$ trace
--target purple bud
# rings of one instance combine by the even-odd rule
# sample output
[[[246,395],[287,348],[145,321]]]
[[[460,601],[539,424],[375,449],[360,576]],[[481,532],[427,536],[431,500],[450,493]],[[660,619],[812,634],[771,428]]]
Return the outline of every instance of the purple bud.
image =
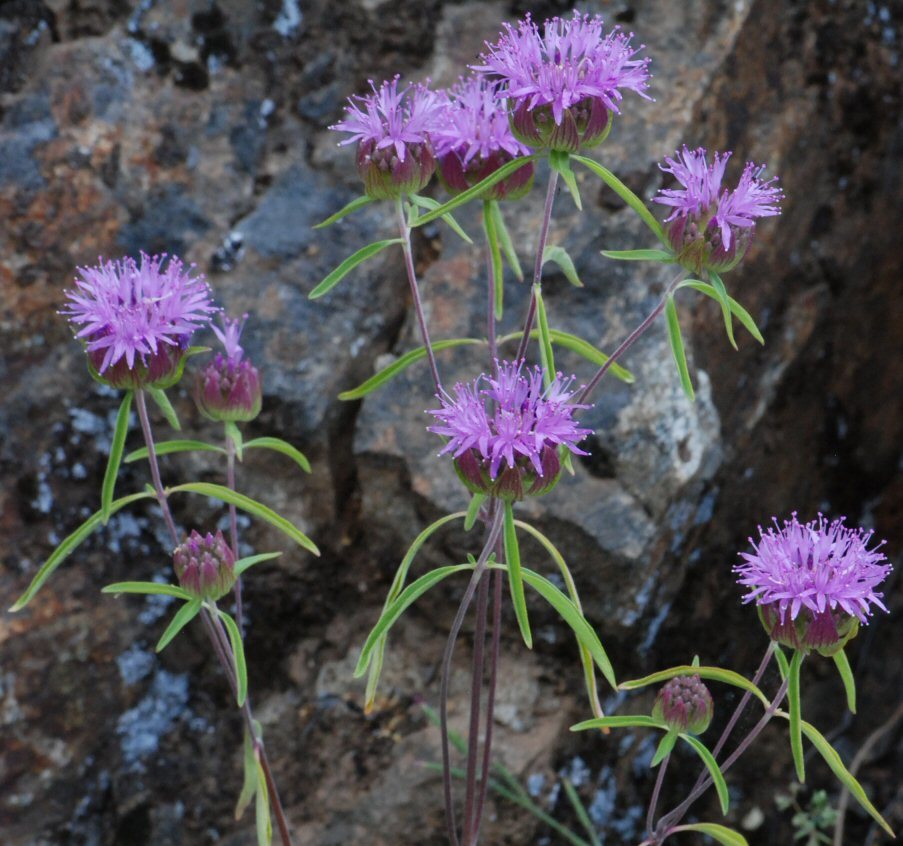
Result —
[[[219,530],[215,535],[209,533],[203,535],[193,530],[187,539],[173,551],[173,566],[180,585],[193,596],[199,599],[218,600],[229,592],[235,584],[234,565],[235,561],[232,551]]]
[[[706,731],[713,717],[713,701],[710,693],[698,675],[675,677],[668,681],[658,693],[652,711],[652,716],[666,723],[671,730],[698,735]]]
[[[212,420],[228,422],[246,422],[258,417],[262,402],[262,389],[259,371],[245,358],[243,348],[239,345],[240,337],[247,315],[243,315],[240,320],[223,317],[223,329],[212,327],[215,333],[224,346],[226,354],[218,353],[213,360],[198,374],[195,385],[195,401],[201,413]]]

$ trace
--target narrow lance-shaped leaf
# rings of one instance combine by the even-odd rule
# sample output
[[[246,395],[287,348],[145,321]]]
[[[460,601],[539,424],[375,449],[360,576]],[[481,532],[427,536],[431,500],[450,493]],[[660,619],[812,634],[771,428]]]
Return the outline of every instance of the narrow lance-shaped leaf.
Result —
[[[243,784],[234,811],[234,817],[237,821],[243,816],[244,812],[254,798],[257,789],[258,773],[254,742],[246,726],[244,730],[243,753],[243,767],[244,771]]]
[[[486,189],[505,179],[517,170],[538,158],[537,154],[533,154],[515,159],[507,163],[475,185],[457,195],[447,202],[419,218],[416,222],[415,226],[421,226],[434,220],[462,205],[480,197]]]
[[[537,315],[537,321],[540,338],[540,351],[544,386],[548,387],[555,377],[555,361],[550,334],[548,318],[543,298],[540,284],[534,285]]]
[[[568,281],[577,288],[584,286],[578,275],[574,262],[566,250],[560,246],[547,246],[544,252],[543,263],[552,262],[558,266]]]
[[[705,834],[711,837],[724,846],[749,846],[748,842],[744,836],[738,832],[734,830],[718,824],[710,823],[695,823],[677,826],[671,829],[672,833],[685,832],[696,832]]]
[[[602,179],[638,215],[656,236],[666,247],[671,247],[661,225],[641,200],[609,170],[593,160],[579,155],[571,155],[572,159],[581,163]]]
[[[717,296],[717,300],[721,307],[726,331],[730,342],[735,350],[738,348],[734,337],[732,322],[732,314],[730,304],[730,298],[719,274],[714,271],[709,271],[709,277]]]
[[[225,421],[224,428],[225,437],[233,443],[235,454],[239,461],[243,461],[243,438],[240,430],[234,421]]]
[[[465,531],[470,531],[475,524],[481,507],[487,498],[485,494],[478,493],[474,493],[468,507],[464,523],[464,527]]]
[[[532,648],[532,639],[527,612],[522,567],[513,514],[513,505],[509,502],[504,502],[504,511],[503,540],[505,558],[509,579],[509,587],[517,621],[524,641],[528,648]]]
[[[173,430],[180,431],[181,427],[178,417],[168,397],[163,389],[151,387],[146,389],[157,406]]]
[[[611,259],[623,261],[649,261],[669,264],[675,262],[675,257],[672,252],[655,249],[637,249],[633,250],[602,250],[601,254],[606,257]]]
[[[176,613],[156,645],[155,652],[161,652],[190,621],[200,612],[203,602],[199,599],[192,599],[184,604]]]
[[[262,553],[239,559],[234,563],[234,573],[236,577],[241,575],[251,567],[261,562],[274,559],[281,556],[282,552],[271,552],[267,553]]]
[[[442,220],[461,238],[469,244],[474,244],[469,235],[463,230],[451,214],[447,213],[442,215]],[[439,208],[441,204],[437,201],[428,197],[416,195],[411,195],[410,198],[413,203],[420,207],[431,211]]]
[[[491,201],[490,212],[493,220],[500,245],[510,267],[519,281],[523,281],[524,275],[510,234],[505,223],[498,201]]]
[[[805,783],[805,767],[803,747],[802,743],[800,679],[800,671],[802,660],[802,653],[798,650],[794,650],[789,669],[789,682],[787,692],[790,717],[790,741],[797,777],[800,783]]]
[[[562,782],[568,799],[582,827],[589,837],[593,846],[602,846],[595,829],[595,827],[590,817],[570,779],[564,777]]]
[[[9,610],[14,613],[25,607],[37,593],[46,581],[59,566],[102,522],[102,511],[97,511],[61,542],[39,569],[26,590],[16,601]],[[111,516],[125,506],[137,501],[154,497],[154,493],[150,491],[131,494],[113,501],[110,508]]]
[[[236,678],[236,701],[239,708],[243,706],[247,697],[248,680],[246,663],[242,638],[235,620],[228,614],[218,609],[217,614],[225,626],[230,642]]]
[[[314,225],[313,229],[319,229],[327,227],[348,215],[373,202],[373,198],[365,195],[356,198],[350,202],[340,210],[319,223]]]
[[[261,764],[258,759],[257,764],[258,774],[255,808],[256,830],[258,846],[270,846],[272,839],[272,826],[270,812],[270,805],[266,780]]]
[[[855,679],[852,670],[845,652],[841,649],[832,656],[844,686],[849,711],[854,714],[856,713],[856,692]]]
[[[205,451],[226,453],[223,447],[196,440],[179,439],[155,443],[155,454],[159,456],[176,453],[192,451]],[[147,459],[149,454],[147,447],[142,447],[127,454],[123,459],[124,463],[131,463],[135,461]]]
[[[425,346],[420,346],[403,355],[358,386],[352,389],[339,394],[339,399],[345,401],[360,399],[369,394],[413,364],[427,357]],[[435,353],[453,347],[485,344],[486,342],[478,338],[458,338],[433,342],[431,345]]]
[[[503,313],[504,283],[504,274],[496,220],[491,213],[492,201],[484,201],[483,214],[483,225],[489,251],[489,258],[493,276],[494,318],[497,321],[501,320]]]
[[[671,753],[679,736],[677,732],[673,730],[669,730],[661,739],[649,767],[655,768]]]
[[[263,520],[277,528],[301,546],[316,555],[320,554],[318,549],[311,539],[299,530],[288,520],[262,504],[225,486],[209,483],[186,483],[169,489],[169,493],[186,492],[191,492],[217,499],[232,504],[246,512]]]
[[[663,722],[647,715],[619,715],[595,718],[578,723],[570,727],[570,731],[574,732],[599,728],[627,728],[635,727],[654,728],[668,732],[668,726]]]
[[[733,671],[717,667],[688,665],[681,665],[657,672],[641,678],[623,682],[618,686],[618,690],[635,690],[663,682],[678,676],[698,675],[703,679],[716,681],[728,684],[750,692],[767,708],[770,704],[769,700],[759,688],[743,676]]]
[[[102,485],[101,509],[102,517],[102,522],[105,526],[109,519],[114,496],[115,485],[123,455],[133,395],[131,391],[126,391],[117,414],[116,422],[109,456]]]
[[[690,401],[695,401],[695,394],[690,376],[676,308],[673,296],[668,294],[665,309],[669,338],[673,355],[678,371],[684,392]]]
[[[764,338],[749,312],[734,299],[729,297],[728,302],[731,312],[747,330],[760,344],[764,344]],[[718,295],[713,285],[694,279],[685,279],[678,285],[678,289],[685,287],[690,287],[718,301]]]
[[[551,150],[549,159],[551,167],[560,175],[573,199],[577,209],[582,211],[582,202],[575,176],[570,166],[570,157],[568,153],[564,151]]]
[[[188,601],[193,596],[182,588],[174,585],[154,582],[142,582],[121,582],[108,585],[101,589],[101,593],[117,595],[125,594],[148,595],[165,595]]]
[[[267,449],[275,451],[284,455],[290,458],[305,472],[310,473],[311,469],[310,463],[303,453],[286,441],[282,439],[274,437],[258,437],[244,443],[244,449]]]
[[[403,243],[401,238],[395,238],[377,241],[358,250],[327,275],[309,294],[309,299],[316,299],[326,294],[352,270],[362,263],[390,246]]]
[[[706,767],[713,781],[719,800],[722,812],[726,816],[729,809],[729,791],[723,775],[714,757],[704,744],[695,737],[688,734],[680,734],[681,738],[696,751]]]

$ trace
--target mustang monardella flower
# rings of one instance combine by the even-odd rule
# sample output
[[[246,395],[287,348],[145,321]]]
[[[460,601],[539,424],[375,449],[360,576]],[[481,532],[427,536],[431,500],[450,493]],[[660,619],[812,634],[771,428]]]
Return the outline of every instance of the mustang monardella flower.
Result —
[[[662,687],[657,696],[653,707],[652,716],[665,722],[671,730],[696,735],[704,733],[712,720],[714,707],[712,696],[698,674],[690,676],[678,676],[671,679]]]
[[[188,538],[180,545],[176,547],[173,553],[173,565],[180,585],[195,598],[218,600],[230,591],[235,583],[234,565],[235,559],[231,549],[220,531],[203,535],[193,530]]]
[[[803,650],[815,649],[827,656],[839,650],[857,633],[859,624],[867,622],[873,604],[886,611],[876,588],[892,569],[879,549],[881,544],[868,549],[873,532],[845,527],[843,518],[829,522],[823,516],[802,525],[794,514],[790,520],[767,530],[759,528],[760,536],[758,543],[750,539],[754,553],[740,553],[745,562],[733,568],[739,576],[738,582],[749,589],[743,602],[755,601],[759,608],[761,619],[772,639],[790,647]]]
[[[666,231],[681,265],[697,274],[704,268],[720,271],[730,270],[743,258],[753,238],[756,218],[780,215],[780,203],[784,197],[775,177],[763,182],[761,178],[765,166],[747,162],[736,188],[732,191],[722,186],[726,165],[732,153],[715,153],[711,166],[704,148],[690,151],[685,145],[675,158],[667,157],[660,169],[675,176],[682,187],[661,190],[654,201],[673,208],[666,222]]]
[[[575,378],[556,377],[548,387],[544,388],[541,368],[525,369],[522,363],[501,362],[495,376],[483,374],[470,384],[458,383],[454,389],[455,396],[439,396],[442,408],[428,412],[440,421],[428,430],[445,438],[449,441],[440,454],[452,454],[460,477],[471,491],[486,493],[508,500],[518,500],[528,495],[541,495],[551,490],[560,476],[559,446],[575,454],[586,455],[576,444],[592,431],[579,427],[573,417],[574,410],[588,407],[571,402],[575,393],[569,389]]]
[[[499,39],[481,58],[483,63],[473,68],[501,80],[512,111],[511,121],[514,134],[530,147],[573,152],[602,142],[611,128],[612,114],[618,114],[623,88],[643,95],[649,81],[648,60],[634,58],[642,47],[635,49],[630,46],[631,37],[616,28],[605,35],[600,16],[582,15],[575,11],[571,19],[555,18],[545,21],[542,32],[528,16],[515,27],[506,23]]]
[[[431,135],[441,121],[442,105],[438,95],[423,85],[410,85],[398,91],[398,76],[377,86],[370,80],[372,93],[362,97],[356,96],[349,99],[345,119],[329,128],[351,134],[340,145],[358,142],[357,164],[367,195],[376,199],[392,199],[404,194],[416,193],[427,185],[435,169]]]
[[[84,342],[92,366],[102,379],[118,388],[165,387],[179,378],[184,361],[184,354],[194,331],[208,324],[211,314],[218,310],[212,304],[210,290],[202,275],[193,275],[177,257],[151,256],[141,253],[140,263],[129,257],[116,261],[101,261],[96,267],[80,267],[74,288],[66,292],[68,303],[62,313],[76,329],[76,337]]]
[[[222,318],[223,330],[215,326],[211,327],[225,349],[225,355],[217,353],[213,360],[198,374],[195,386],[195,400],[200,411],[210,419],[218,421],[246,422],[255,419],[260,412],[262,400],[262,390],[259,372],[244,356],[244,351],[240,344],[240,336],[247,317],[247,313],[240,319]]]
[[[460,193],[486,178],[512,159],[530,153],[529,149],[514,137],[509,124],[506,100],[498,84],[489,80],[484,76],[475,76],[461,80],[444,94],[443,121],[432,136],[441,179],[452,193]],[[485,199],[516,199],[524,195],[532,185],[534,168],[532,162],[524,165],[509,176],[486,191]]]

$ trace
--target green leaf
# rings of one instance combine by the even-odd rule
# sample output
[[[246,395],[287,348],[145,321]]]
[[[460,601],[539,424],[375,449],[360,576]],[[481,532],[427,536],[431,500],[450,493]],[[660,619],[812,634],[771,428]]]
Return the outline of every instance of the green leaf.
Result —
[[[508,262],[518,281],[523,281],[524,275],[514,247],[512,239],[506,225],[498,201],[490,201],[490,211],[501,248]]]
[[[789,683],[787,693],[790,718],[790,740],[794,763],[799,783],[805,783],[805,768],[801,724],[800,670],[803,657],[799,650],[794,650],[790,663],[789,674]]]
[[[852,774],[848,771],[841,758],[824,736],[811,724],[802,719],[801,724],[802,731],[815,747],[834,774],[856,800],[886,832],[893,838],[895,834],[889,825],[870,801],[861,785]],[[779,710],[777,715],[789,720],[789,715]]]
[[[832,656],[843,683],[846,695],[847,703],[849,711],[854,714],[856,713],[856,692],[855,679],[852,670],[845,652],[841,649]]]
[[[377,645],[380,637],[388,631],[406,609],[422,595],[451,574],[474,570],[473,564],[462,564],[460,565],[449,565],[437,568],[422,576],[406,587],[400,594],[383,612],[368,636],[362,649],[359,660],[354,672],[354,677],[360,677],[366,670],[372,652]]]
[[[602,250],[601,254],[606,257],[611,259],[623,261],[651,261],[661,263],[670,264],[675,262],[675,256],[673,252],[655,249],[637,249],[635,250]]]
[[[568,281],[577,288],[584,286],[578,275],[573,260],[564,248],[559,246],[547,246],[544,252],[543,264],[551,262],[558,266]]]
[[[600,367],[610,358],[588,342],[572,334],[550,328],[549,335],[552,343],[569,349]],[[620,380],[631,385],[636,379],[631,372],[617,364],[613,364],[609,371]],[[522,336],[523,332],[515,332],[498,338],[499,345],[515,340],[519,340]],[[530,338],[536,340],[539,336],[538,330],[532,330]]]
[[[148,387],[147,391],[173,430],[181,431],[181,426],[175,411],[165,392],[162,388]]]
[[[540,575],[528,569],[523,568],[523,579],[545,599],[571,628],[580,643],[588,649],[598,667],[613,689],[618,689],[613,669],[604,648],[593,629],[573,602],[552,583]]]
[[[451,214],[447,213],[442,215],[442,220],[461,238],[469,244],[474,244],[469,235],[463,230]],[[428,197],[416,195],[410,195],[411,201],[420,207],[431,211],[439,208],[441,204],[437,201]]]
[[[677,732],[673,730],[669,730],[661,739],[659,743],[653,758],[650,764],[650,768],[655,768],[670,754],[674,747],[679,736]]]
[[[406,353],[357,387],[339,394],[339,400],[353,400],[362,398],[370,393],[414,363],[427,357],[425,346],[420,346]],[[475,338],[460,338],[437,341],[431,344],[434,351],[439,351],[449,348],[468,345],[475,345],[486,344],[483,340]]]
[[[124,395],[118,412],[108,461],[102,485],[101,509],[103,526],[107,524],[110,516],[117,477],[122,459],[127,432],[133,393],[127,390]]]
[[[225,454],[225,449],[219,446],[195,440],[180,440],[162,441],[155,444],[155,452],[158,456],[181,452],[196,451],[206,451],[217,452]],[[123,460],[126,464],[139,460],[147,459],[149,454],[146,446],[128,453]]]
[[[633,209],[667,249],[670,245],[659,222],[640,199],[610,171],[593,160],[579,155],[571,155],[572,159],[581,163],[597,175],[623,200]]]
[[[264,771],[258,759],[257,766],[258,772],[255,808],[256,830],[258,846],[270,846],[272,839],[272,828],[268,792]]]
[[[790,664],[783,651],[779,645],[775,644],[774,649],[775,656],[778,666],[782,681],[788,677],[790,670]],[[761,605],[757,609],[761,619]]]
[[[567,797],[581,825],[589,836],[593,846],[601,846],[600,842],[588,813],[571,781],[565,777],[562,781]]]
[[[695,395],[688,368],[680,327],[673,295],[668,295],[665,311],[667,322],[669,338],[674,359],[678,369],[683,390],[690,401],[695,401]]]
[[[728,304],[731,312],[760,344],[764,344],[764,338],[750,314],[733,298],[728,297]],[[720,299],[715,288],[710,284],[694,279],[685,279],[678,285],[678,289],[685,287],[690,287],[716,300]]]
[[[647,715],[620,715],[595,718],[578,723],[570,727],[570,731],[574,732],[591,729],[639,727],[654,728],[668,732],[668,727],[664,722]]]
[[[738,349],[734,336],[732,322],[732,314],[730,304],[730,298],[720,276],[714,271],[709,270],[709,276],[716,294],[716,298],[721,307],[726,331],[730,342],[734,349]]]
[[[281,556],[282,552],[268,552],[254,555],[237,560],[234,565],[234,573],[236,577],[240,576],[251,567],[261,562],[274,559]]]
[[[244,730],[243,755],[243,767],[244,775],[242,788],[234,810],[234,817],[236,821],[240,819],[255,796],[258,781],[257,760],[255,753],[254,742],[246,726]]]
[[[681,665],[654,673],[638,679],[623,682],[618,686],[618,690],[635,690],[666,681],[678,676],[698,675],[703,679],[721,682],[740,688],[753,694],[766,708],[770,705],[770,701],[758,687],[741,675],[735,672],[716,667],[685,665]]]
[[[244,449],[257,449],[261,448],[273,450],[282,454],[294,460],[303,471],[309,473],[311,472],[311,467],[307,458],[297,449],[294,446],[282,439],[274,437],[258,437],[244,443]]]
[[[504,502],[504,517],[503,534],[505,559],[509,578],[509,584],[512,601],[520,630],[525,643],[532,650],[532,636],[529,625],[524,588],[524,577],[521,565],[520,553],[517,539],[513,513],[513,505],[509,502]]]
[[[236,700],[239,708],[243,707],[247,697],[248,681],[246,663],[242,638],[236,622],[230,615],[218,609],[217,614],[225,626],[230,640],[236,678]]]
[[[102,522],[103,512],[98,510],[60,543],[40,568],[25,591],[10,608],[11,612],[19,611],[27,605],[57,568]],[[131,494],[113,501],[110,507],[111,515],[127,505],[142,499],[154,498],[154,494],[150,491]]]
[[[321,222],[313,226],[314,229],[321,229],[329,226],[348,215],[373,202],[373,198],[365,195],[356,198],[350,202],[339,211],[330,216]]]
[[[173,639],[200,611],[202,606],[202,600],[198,599],[192,599],[187,602],[178,610],[156,645],[155,650],[159,654]]]
[[[677,826],[670,830],[674,833],[681,832],[697,832],[706,834],[725,846],[749,846],[748,842],[742,834],[724,826],[712,823],[697,823]]]
[[[473,199],[478,198],[488,188],[507,178],[511,174],[522,167],[538,158],[537,154],[530,154],[513,160],[507,163],[480,182],[457,195],[447,202],[418,219],[414,225],[418,227],[436,219]]]
[[[549,154],[549,159],[550,165],[561,177],[565,183],[573,199],[578,210],[582,210],[582,203],[578,187],[575,176],[570,166],[570,156],[566,151],[551,150]]]
[[[493,278],[494,308],[494,319],[497,321],[501,320],[503,312],[504,284],[504,274],[496,220],[492,215],[491,210],[493,201],[484,201],[483,216],[483,224],[488,247]]]
[[[236,456],[240,462],[243,460],[243,442],[242,433],[234,421],[226,421],[224,424],[224,432],[227,439],[231,440],[234,446]]]
[[[714,757],[704,744],[692,735],[683,733],[679,736],[695,750],[705,765],[713,781],[719,800],[722,812],[726,817],[729,809],[729,794],[727,785],[723,775]]]
[[[403,243],[402,238],[393,238],[378,241],[370,244],[358,250],[327,275],[309,294],[309,299],[316,299],[326,294],[352,270],[365,261],[390,246]]]
[[[244,511],[265,521],[277,528],[301,546],[319,557],[320,552],[312,540],[294,526],[290,521],[258,502],[225,486],[209,483],[186,483],[168,489],[169,493],[186,492],[195,493],[217,499],[236,506]]]
[[[101,589],[101,593],[118,595],[125,594],[154,595],[165,595],[188,601],[192,599],[192,595],[181,587],[153,582],[142,582],[121,582],[108,585]]]
[[[472,496],[471,501],[468,507],[464,523],[464,527],[465,531],[470,531],[475,524],[481,507],[487,497],[485,494],[475,493]]]
[[[541,285],[535,283],[534,287],[536,304],[538,329],[540,337],[540,353],[544,384],[547,388],[555,377],[555,363],[551,340],[547,313],[542,296]]]

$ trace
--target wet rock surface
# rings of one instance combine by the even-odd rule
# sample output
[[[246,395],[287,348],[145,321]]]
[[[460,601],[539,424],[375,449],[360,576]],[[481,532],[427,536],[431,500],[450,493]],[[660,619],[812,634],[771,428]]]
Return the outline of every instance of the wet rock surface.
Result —
[[[366,717],[352,666],[406,545],[428,522],[468,501],[426,427],[433,389],[422,364],[359,403],[334,398],[418,342],[400,256],[387,250],[315,304],[306,295],[322,276],[363,243],[389,236],[387,211],[374,205],[324,232],[310,227],[359,193],[350,153],[327,130],[346,96],[393,72],[449,83],[504,21],[532,8],[537,17],[565,8],[553,3],[141,0],[11,2],[0,4],[0,371],[5,391],[0,413],[0,594],[11,602],[58,542],[95,510],[118,400],[92,382],[57,310],[75,265],[142,249],[175,251],[207,271],[219,300],[233,312],[250,311],[245,346],[264,372],[265,410],[248,435],[276,434],[300,446],[314,466],[308,478],[276,456],[249,455],[240,468],[239,488],[287,515],[324,549],[318,561],[295,550],[257,569],[246,585],[252,691],[298,843],[442,844],[440,778],[423,764],[438,759],[438,738],[420,703],[435,703],[441,650],[463,585],[447,583],[422,599],[392,634],[378,706]],[[771,164],[788,196],[783,217],[765,224],[745,263],[727,281],[767,335],[765,348],[744,336],[736,353],[726,343],[717,306],[683,295],[679,304],[699,392],[695,406],[682,398],[661,325],[644,337],[625,361],[637,377],[634,386],[607,379],[586,418],[597,428],[591,455],[547,497],[524,504],[523,513],[564,549],[586,605],[622,679],[699,656],[751,673],[765,644],[753,612],[739,605],[729,566],[756,524],[789,512],[841,514],[877,528],[893,558],[903,546],[901,264],[896,221],[902,216],[899,4],[745,2],[678,4],[650,1],[592,6],[636,33],[654,59],[653,103],[631,101],[598,156],[647,198],[662,184],[656,162],[685,140]],[[255,842],[250,820],[231,819],[240,783],[241,726],[201,632],[189,629],[159,657],[152,650],[171,609],[161,600],[101,596],[102,585],[127,578],[168,578],[167,539],[153,505],[120,512],[66,562],[25,613],[0,616],[0,839],[3,843],[147,846]],[[573,736],[566,727],[587,714],[573,641],[550,611],[530,605],[538,643],[526,654],[506,616],[497,754],[563,820],[572,822],[559,779],[573,781],[610,845],[640,840],[653,746],[643,734]],[[645,246],[647,236],[612,194],[581,172],[582,216],[565,192],[557,196],[551,240],[567,247],[586,286],[578,290],[552,273],[543,285],[553,323],[610,351],[655,303],[667,275],[604,260],[598,250]],[[900,579],[887,588],[892,617],[876,619],[849,650],[860,677],[860,717],[844,720],[840,687],[829,665],[811,663],[806,709],[848,759],[897,706]],[[433,337],[483,337],[481,256],[444,228],[426,227],[415,243]],[[734,819],[762,810],[750,842],[789,842],[793,832],[772,798],[792,780],[785,740],[775,731],[764,754],[736,770]],[[903,822],[892,769],[902,741],[899,728],[865,761],[859,777],[893,825]],[[554,835],[504,800],[494,800],[483,835],[490,844],[555,843]],[[504,211],[527,268],[536,234],[546,173],[527,201]],[[222,479],[215,457],[165,457],[165,479]],[[424,551],[419,568],[458,560],[478,542],[443,531]],[[448,380],[472,378],[484,365],[485,347],[441,353]],[[463,730],[470,654],[465,636],[456,659],[451,716]],[[184,499],[174,503],[180,526],[212,526],[223,516],[211,502]],[[186,429],[216,439],[182,387],[172,397]],[[242,538],[254,550],[287,548],[275,531],[245,521]],[[516,330],[527,298],[512,276],[505,287],[506,331]],[[147,476],[140,463],[127,465],[117,490],[139,490]],[[848,842],[871,842],[868,821],[850,811]],[[589,378],[587,362],[562,354],[558,366]],[[733,694],[719,692],[713,734],[729,712]],[[811,761],[813,785],[834,787],[827,773]],[[641,712],[652,704],[640,695],[625,708]],[[477,235],[476,215],[461,214],[465,227]]]

